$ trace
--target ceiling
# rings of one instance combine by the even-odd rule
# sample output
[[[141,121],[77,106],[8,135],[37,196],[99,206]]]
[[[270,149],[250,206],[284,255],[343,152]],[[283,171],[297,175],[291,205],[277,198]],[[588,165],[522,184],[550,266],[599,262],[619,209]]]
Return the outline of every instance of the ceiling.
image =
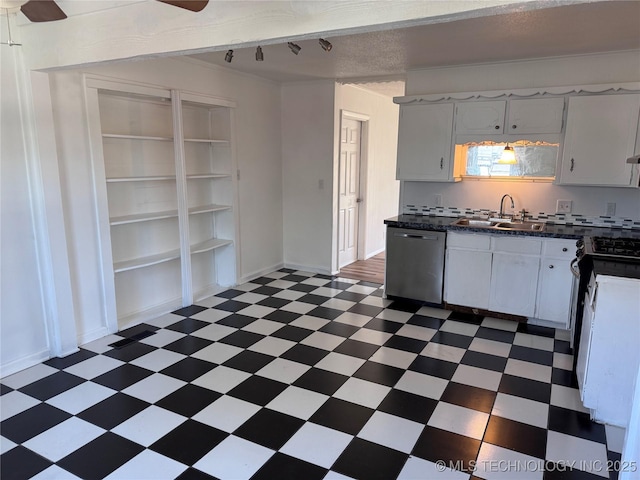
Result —
[[[640,49],[640,0],[580,3],[418,26],[327,38],[334,48],[327,53],[318,45],[318,38],[296,41],[301,48],[299,55],[293,55],[285,43],[263,45],[264,61],[255,61],[255,46],[235,49],[232,63],[225,63],[225,51],[191,55],[192,58],[281,82],[321,79],[336,79],[348,83],[366,83],[365,87],[389,96],[402,95],[404,90],[403,76],[408,70],[431,67],[508,61],[526,59]]]

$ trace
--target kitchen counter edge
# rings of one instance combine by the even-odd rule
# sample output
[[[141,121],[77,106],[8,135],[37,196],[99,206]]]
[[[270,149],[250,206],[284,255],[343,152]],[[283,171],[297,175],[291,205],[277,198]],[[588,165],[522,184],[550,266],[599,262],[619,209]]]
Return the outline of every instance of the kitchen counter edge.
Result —
[[[521,231],[490,229],[479,227],[452,225],[460,217],[450,217],[419,215],[400,215],[384,220],[384,224],[391,227],[422,230],[452,232],[469,232],[487,234],[518,236],[575,239],[580,239],[586,236],[599,236],[611,238],[640,238],[640,230],[634,229],[608,228],[585,225],[566,225],[546,223],[543,231]]]

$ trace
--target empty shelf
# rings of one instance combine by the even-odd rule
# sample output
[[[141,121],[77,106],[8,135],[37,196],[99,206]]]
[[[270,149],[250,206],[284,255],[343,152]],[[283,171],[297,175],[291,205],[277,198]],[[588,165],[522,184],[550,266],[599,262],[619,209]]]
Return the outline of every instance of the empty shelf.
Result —
[[[155,136],[134,135],[122,134],[111,134],[103,133],[101,137],[106,138],[127,139],[134,140],[141,140],[162,141],[173,141],[173,137]]]
[[[231,207],[226,205],[220,205],[213,204],[209,205],[206,205],[193,207],[189,208],[189,214],[197,214],[211,212],[221,211],[231,209]]]
[[[234,243],[230,240],[218,239],[211,239],[197,244],[191,245],[190,250],[191,254],[201,253],[216,249]]]
[[[213,173],[209,174],[196,174],[186,175],[187,179],[198,179],[217,178],[227,178],[231,176],[230,174],[222,174]]]
[[[162,176],[142,176],[120,177],[111,177],[106,179],[107,183],[131,182],[154,181],[166,181],[175,180],[175,176],[164,175]]]
[[[176,249],[170,251],[148,256],[114,263],[114,272],[116,273],[155,265],[180,258],[180,249]]]
[[[128,215],[110,218],[110,224],[115,225],[148,221],[161,219],[175,217],[179,216],[177,210],[172,210],[170,211],[154,212],[139,214]]]
[[[228,144],[229,142],[228,140],[214,139],[201,139],[189,138],[185,138],[184,140],[185,142],[206,143]]]

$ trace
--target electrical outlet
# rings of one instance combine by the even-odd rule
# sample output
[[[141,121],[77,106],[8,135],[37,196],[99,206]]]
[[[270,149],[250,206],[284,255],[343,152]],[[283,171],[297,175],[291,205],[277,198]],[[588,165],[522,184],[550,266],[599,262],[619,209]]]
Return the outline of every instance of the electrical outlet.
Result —
[[[557,200],[556,213],[571,213],[572,207],[572,201],[568,200]]]
[[[435,206],[439,206],[438,207],[442,206],[442,195],[440,194],[436,194],[435,197]]]
[[[616,211],[616,203],[614,202],[607,202],[606,207],[606,215],[609,216],[614,216]]]

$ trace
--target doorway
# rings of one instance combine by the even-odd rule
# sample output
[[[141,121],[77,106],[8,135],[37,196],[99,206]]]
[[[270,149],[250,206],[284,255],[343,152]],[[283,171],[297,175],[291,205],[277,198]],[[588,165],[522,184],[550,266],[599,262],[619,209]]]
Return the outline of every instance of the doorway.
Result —
[[[359,233],[362,199],[361,190],[361,166],[363,122],[343,112],[341,121],[340,138],[340,146],[338,188],[338,265],[339,269],[354,262],[359,258]]]

